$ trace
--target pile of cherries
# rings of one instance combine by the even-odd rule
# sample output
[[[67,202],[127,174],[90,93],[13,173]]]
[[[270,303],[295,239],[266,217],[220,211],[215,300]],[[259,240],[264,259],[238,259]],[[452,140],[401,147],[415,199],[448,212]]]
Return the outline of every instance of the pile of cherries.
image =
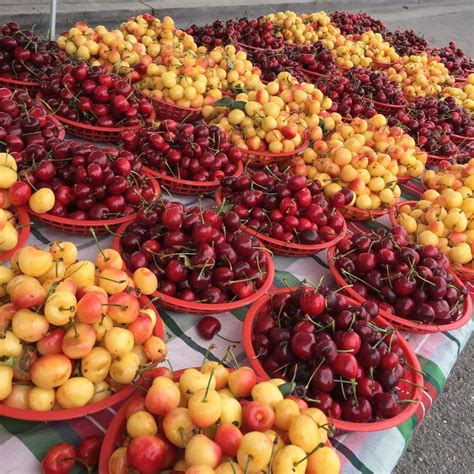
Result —
[[[366,233],[356,233],[349,237],[341,239],[336,246],[337,250],[334,262],[337,269],[347,283],[352,285],[352,290],[368,301],[378,303],[382,310],[419,323],[442,325],[457,321],[463,312],[463,302],[468,295],[465,286],[455,286],[453,274],[448,271],[449,262],[446,256],[433,246],[421,246],[407,242],[405,228],[396,225],[392,234],[383,229]]]
[[[20,162],[25,158],[35,153],[40,149],[45,153],[48,146],[48,141],[57,137],[62,130],[62,126],[51,119],[48,115],[47,110],[39,106],[33,106],[33,102],[27,91],[17,91],[13,92],[8,89],[0,88],[0,151],[12,153],[16,160]]]
[[[153,110],[151,103],[137,94],[128,82],[116,74],[104,72],[102,67],[90,67],[83,62],[76,65],[69,64],[40,84],[42,99],[55,114],[73,121],[100,127],[129,127],[141,125],[151,118]]]
[[[260,18],[250,20],[246,19],[240,19],[234,27],[234,31],[231,35],[234,41],[241,44],[253,47],[265,49],[281,49],[283,46],[283,37],[274,23],[267,20],[263,17],[258,17]]]
[[[420,36],[413,30],[397,30],[393,32],[388,32],[384,35],[384,39],[392,46],[399,55],[416,55],[428,49],[429,45],[427,41],[424,37]]]
[[[302,286],[290,291],[272,295],[269,305],[260,312],[253,327],[252,340],[253,348],[264,369],[270,377],[283,377],[296,383],[295,395],[303,398],[312,406],[316,406],[333,418],[353,422],[369,422],[395,417],[402,409],[399,386],[409,370],[405,365],[403,352],[399,344],[399,336],[391,329],[379,328],[372,320],[379,312],[377,303],[370,302],[354,305],[343,295],[332,291],[325,287],[312,287]]]
[[[261,79],[270,82],[275,80],[280,72],[285,71],[289,73],[300,82],[304,82],[308,80],[301,70],[301,66],[300,62],[294,59],[294,48],[287,46],[281,51],[276,52],[268,51],[250,51],[247,55],[249,60],[262,71]]]
[[[10,22],[5,24],[1,27],[0,42],[0,75],[14,78],[20,80],[32,82],[36,82],[46,80],[54,69],[59,67],[70,61],[65,51],[61,51],[58,46],[54,41],[46,42],[39,39],[31,30],[23,30],[16,22]]]
[[[449,73],[457,78],[464,78],[468,75],[468,71],[474,71],[474,61],[465,54],[462,49],[458,48],[455,42],[451,41],[447,47],[431,50],[431,54],[439,56],[440,60],[445,66],[448,69]]]
[[[385,33],[387,29],[383,22],[380,20],[375,19],[366,13],[337,12],[337,11],[330,14],[331,22],[338,27],[343,35],[354,35],[361,34],[370,30],[376,33]]]
[[[184,208],[183,203],[158,200],[155,204],[140,212],[135,222],[128,226],[120,241],[122,254],[129,269],[133,271],[140,267],[148,267],[157,277],[159,281],[158,291],[166,295],[190,302],[218,304],[249,297],[264,284],[267,277],[268,254],[257,240],[240,230],[241,220],[235,212],[221,214],[215,209],[203,209],[198,206]]]
[[[458,150],[457,146],[452,142],[450,135],[455,134],[470,137],[474,137],[474,131],[473,120],[470,114],[463,108],[458,105],[454,97],[448,97],[444,99],[438,99],[434,97],[419,97],[414,102],[410,102],[405,111],[400,111],[395,115],[389,118],[389,125],[400,125],[407,130],[408,133],[417,140],[417,144],[427,152],[441,156],[451,157],[457,154]]]
[[[350,79],[346,77],[332,76],[322,77],[316,80],[316,84],[323,94],[328,96],[332,101],[332,105],[329,112],[337,112],[346,118],[357,118],[355,117],[370,118],[377,114],[374,104],[358,90],[358,84],[352,83]]]
[[[335,207],[344,205],[342,199],[328,200],[322,192],[322,186],[318,180],[310,181],[303,176],[279,172],[277,165],[270,165],[266,171],[254,171],[250,170],[238,177],[227,177],[222,180],[222,199],[233,204],[233,210],[241,219],[244,225],[270,237],[290,243],[313,245],[333,241],[343,229],[345,222],[341,214],[337,212]]]
[[[242,159],[242,153],[239,148],[230,144],[224,131],[215,125],[208,125],[204,123],[192,124],[180,123],[170,119],[165,119],[156,127],[142,128],[136,131],[127,130],[122,133],[121,138],[124,148],[138,155],[145,165],[157,172],[182,179],[202,182],[213,181],[235,174],[239,163]]]
[[[292,60],[298,63],[300,67],[307,71],[324,75],[337,72],[337,69],[334,57],[329,50],[325,47],[321,41],[318,41],[311,45],[298,46],[292,47],[289,53]]]
[[[378,102],[396,105],[402,105],[406,104],[406,100],[401,90],[398,86],[397,82],[389,79],[386,73],[379,71],[372,71],[368,69],[360,68],[353,68],[345,74],[345,77],[349,79],[352,84],[357,86],[357,92]]]
[[[80,143],[76,141],[61,141],[54,139],[48,142],[50,153],[40,150],[32,156],[28,155],[21,163],[21,179],[37,189],[46,188],[52,189],[55,195],[55,204],[48,214],[78,220],[101,220],[130,215],[148,204],[156,198],[155,191],[150,185],[142,171],[143,164],[130,152],[125,150],[120,151],[100,148],[91,143]]]
[[[225,22],[221,20],[216,20],[211,24],[200,26],[193,24],[185,30],[187,34],[191,35],[194,39],[196,44],[199,46],[205,46],[210,49],[229,44],[232,42],[231,36],[235,30],[233,20],[228,20]]]

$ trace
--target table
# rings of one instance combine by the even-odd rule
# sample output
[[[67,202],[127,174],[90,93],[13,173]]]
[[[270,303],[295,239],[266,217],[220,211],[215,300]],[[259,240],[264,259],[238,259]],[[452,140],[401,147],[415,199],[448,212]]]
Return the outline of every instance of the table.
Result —
[[[455,331],[427,335],[403,334],[417,354],[425,374],[426,391],[418,410],[412,418],[397,428],[375,433],[339,433],[332,441],[340,456],[343,473],[375,473],[380,474],[392,472],[425,415],[442,389],[457,358],[471,336],[473,325],[472,319],[467,325]],[[1,474],[34,474],[40,472],[39,462],[48,449],[55,443],[66,441],[77,445],[82,437],[103,434],[117,410],[113,407],[96,414],[68,422],[34,423],[0,418],[0,444]],[[209,343],[200,337],[195,327],[199,317],[159,310],[166,327],[166,337],[171,361],[174,369],[200,365]],[[325,274],[327,281],[332,281],[325,253],[298,259],[274,256],[276,272],[274,286],[294,285],[305,279],[316,282]],[[28,245],[42,246],[59,239],[72,241],[78,245],[80,257],[94,260],[98,250],[92,238],[64,234],[34,223]],[[241,324],[246,312],[245,308],[218,316],[222,322],[221,334],[229,339],[238,340],[241,333]],[[404,199],[417,199],[421,192],[421,184],[413,180],[402,187]],[[385,216],[377,222],[363,223],[351,223],[349,228],[362,230],[390,224]],[[216,337],[212,342],[218,345],[211,356],[216,360],[224,355],[228,343]],[[246,359],[242,344],[236,344],[234,351],[240,364],[246,364]],[[101,247],[106,248],[111,244],[112,236],[99,236]],[[189,204],[195,199],[179,199]]]

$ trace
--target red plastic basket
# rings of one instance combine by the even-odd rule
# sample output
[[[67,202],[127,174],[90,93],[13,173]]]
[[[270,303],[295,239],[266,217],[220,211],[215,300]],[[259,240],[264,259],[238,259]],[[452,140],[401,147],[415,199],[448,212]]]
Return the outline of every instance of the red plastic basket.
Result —
[[[344,221],[344,227],[340,234],[332,241],[314,245],[308,245],[295,243],[291,243],[270,237],[242,224],[240,228],[250,235],[255,236],[259,241],[263,242],[267,249],[278,255],[292,257],[301,257],[313,255],[336,245],[341,239],[345,237],[347,230],[347,225]],[[215,199],[217,204],[222,205],[222,194],[220,189],[216,192]],[[337,214],[341,214],[338,211]]]
[[[327,74],[320,73],[308,70],[304,68],[300,68],[300,71],[305,74],[308,78],[312,79],[317,80],[324,77],[327,77]],[[334,72],[336,71],[332,71],[330,72]]]
[[[376,101],[372,99],[369,99],[373,104],[376,111],[382,114],[387,115],[395,115],[399,112],[404,110],[405,109],[407,104],[392,104],[380,102]]]
[[[372,64],[372,69],[378,70],[382,71],[388,69],[393,66],[394,63],[388,62],[390,63],[386,63],[373,60],[371,64]]]
[[[457,320],[451,323],[443,325],[429,324],[418,323],[382,310],[379,311],[382,317],[401,330],[411,333],[428,334],[440,332],[447,332],[464,326],[472,318],[472,301],[469,295],[463,305],[463,311],[461,317]],[[335,249],[331,248],[328,252],[328,259],[329,267],[333,276],[340,287],[344,289],[344,292],[359,302],[366,301],[348,285],[334,264],[334,259]],[[453,274],[456,286],[465,286],[454,272]]]
[[[96,413],[124,401],[135,393],[136,389],[134,385],[129,385],[107,398],[96,403],[90,404],[79,408],[54,410],[45,412],[26,409],[21,409],[6,406],[0,402],[0,416],[22,420],[41,422],[58,421],[72,420]],[[142,307],[146,306],[152,309],[156,314],[157,318],[154,330],[154,335],[164,339],[165,337],[165,328],[162,320],[158,312],[147,297],[141,295],[140,300]]]
[[[15,214],[16,218],[17,227],[19,227],[18,234],[18,241],[16,246],[11,250],[1,253],[0,251],[0,262],[4,262],[9,260],[13,256],[16,251],[24,246],[29,237],[30,233],[30,221],[28,213],[25,207],[21,206],[21,207],[12,208],[12,212]]]
[[[453,160],[457,157],[446,157],[433,154],[428,154],[428,158],[425,166],[428,167],[438,167],[442,161],[445,161],[449,163],[453,162]]]
[[[180,179],[175,177],[160,173],[148,167],[144,167],[144,169],[148,174],[152,176],[165,188],[171,193],[181,195],[200,195],[214,192],[220,185],[220,181],[217,180],[213,181],[207,181],[203,182]],[[232,175],[236,177],[241,175],[243,171],[243,165],[241,161],[237,165],[237,171]]]
[[[151,101],[158,120],[172,119],[178,122],[192,122],[202,118],[202,110],[199,108],[183,107],[167,101],[152,97],[152,96],[142,93],[142,96]]]
[[[309,139],[305,139],[300,146],[291,152],[273,153],[266,151],[255,151],[240,149],[243,155],[243,159],[244,163],[248,163],[248,166],[258,168],[274,163],[278,164],[287,162],[301,155],[306,149],[310,143]]]
[[[398,183],[405,183],[411,180],[413,178],[410,176],[397,176],[397,179]]]
[[[474,141],[474,137],[469,137],[455,134],[451,134],[450,137],[453,142],[458,145],[460,144],[464,144],[473,142]]]
[[[404,353],[404,357],[408,363],[404,378],[418,385],[418,387],[406,382],[402,382],[399,386],[401,399],[405,399],[416,400],[416,403],[410,403],[395,417],[388,419],[365,423],[358,423],[339,420],[332,420],[337,429],[346,431],[367,432],[379,431],[395,427],[406,421],[415,413],[422,398],[422,393],[423,379],[419,362],[415,354],[407,342],[399,335],[399,343]],[[253,304],[245,317],[243,324],[243,342],[246,355],[257,375],[267,380],[270,378],[263,368],[253,348],[252,339],[253,328],[262,310],[266,308],[270,303],[270,299],[274,294],[289,293],[298,289],[296,288],[285,288],[274,290]],[[382,318],[378,317],[374,320],[380,327],[388,327],[391,325]],[[356,305],[358,302],[348,298],[351,304]]]
[[[58,132],[58,134],[57,138],[60,140],[64,140],[66,133],[65,128],[61,122],[54,116],[50,115],[46,118],[50,121],[53,122]]]
[[[351,206],[346,205],[339,208],[342,215],[348,220],[363,221],[374,220],[389,213],[389,207],[383,209],[369,210],[365,209],[361,209]]]
[[[284,47],[273,49],[256,47],[242,43],[238,42],[235,44],[246,51],[255,52],[263,51],[264,52],[279,52],[283,51]]]
[[[0,86],[6,87],[6,88],[11,90],[24,89],[34,93],[38,91],[40,86],[39,82],[29,81],[24,81],[5,76],[1,75],[0,78]]]
[[[134,221],[137,215],[136,212],[129,215],[105,220],[77,220],[56,216],[49,214],[37,214],[28,207],[28,211],[36,220],[45,225],[64,232],[79,235],[90,235],[91,230],[92,228],[97,235],[110,233],[116,230],[120,225]],[[147,176],[147,178],[151,183],[156,195],[161,195],[161,190],[159,184],[154,178]]]
[[[158,299],[157,303],[165,308],[179,313],[183,313],[193,315],[201,315],[225,313],[243,307],[252,303],[262,297],[272,286],[275,272],[273,261],[269,251],[260,243],[261,249],[266,252],[267,260],[267,276],[263,285],[252,295],[243,299],[221,304],[214,304],[194,302],[189,302],[169,296],[157,291],[152,296]],[[116,250],[121,254],[120,239],[130,223],[130,222],[121,225],[116,232],[112,241],[112,248]]]
[[[69,134],[91,142],[115,142],[119,140],[122,132],[126,130],[138,130],[144,125],[116,127],[100,127],[73,121],[54,113],[53,117],[63,124]],[[36,97],[36,101],[40,104],[47,106],[46,102],[42,100],[42,94],[38,90]],[[153,123],[155,119],[155,113],[153,110],[151,116],[147,121]]]

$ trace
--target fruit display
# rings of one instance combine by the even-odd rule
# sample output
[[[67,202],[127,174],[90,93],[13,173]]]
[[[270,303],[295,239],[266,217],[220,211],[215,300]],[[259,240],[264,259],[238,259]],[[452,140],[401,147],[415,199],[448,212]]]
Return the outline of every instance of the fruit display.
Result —
[[[436,246],[442,253],[446,254],[452,263],[473,268],[474,233],[472,229],[474,225],[474,214],[470,206],[474,201],[472,197],[473,189],[473,180],[474,160],[462,165],[456,164],[447,166],[441,171],[427,170],[423,176],[423,183],[428,189],[422,194],[421,198],[412,209],[401,207],[396,219],[407,231],[410,236],[423,244],[427,238],[431,245]]]
[[[97,127],[116,128],[138,127],[153,119],[153,109],[149,101],[138,96],[130,84],[119,76],[112,73],[106,73],[99,67],[91,67],[82,62],[77,65],[66,65],[61,71],[50,76],[48,81],[42,82],[40,86],[41,100],[59,119],[84,125],[92,125]],[[69,126],[69,131],[74,133],[75,129]]]
[[[130,278],[122,269],[123,261],[117,252],[111,250],[99,251],[95,262],[77,259],[79,249],[70,242],[57,241],[44,250],[28,246],[18,250],[12,260],[12,268],[1,267],[4,297],[0,306],[3,336],[0,346],[2,384],[0,414],[26,419],[39,419],[51,410],[50,420],[72,418],[96,411],[124,399],[134,391],[132,387],[127,388],[140,374],[143,368],[166,359],[167,349],[163,339],[163,327],[155,310],[136,296],[154,293],[158,282],[149,270],[139,267]],[[87,412],[79,409],[88,405]]]
[[[384,37],[400,56],[406,56],[415,55],[428,50],[429,45],[427,41],[423,36],[419,36],[414,30],[396,30],[396,31],[384,33]]]
[[[359,90],[361,82],[352,80],[345,76],[341,77],[331,75],[316,79],[316,84],[323,94],[331,99],[332,103],[329,112],[337,112],[347,120],[357,117],[370,118],[377,114],[375,107],[372,101]]]
[[[259,381],[253,369],[243,366],[231,372],[220,363],[205,361],[201,369],[186,369],[175,374],[168,372],[155,378],[146,394],[138,396],[122,407],[106,433],[99,463],[100,472],[116,473],[116,465],[149,473],[173,469],[173,472],[226,474],[231,473],[259,472],[311,474],[321,473],[336,474],[340,473],[340,460],[328,440],[330,421],[320,409],[310,407],[299,398],[287,395],[289,386],[280,379]]]
[[[180,30],[176,29],[172,18],[166,16],[161,20],[149,14],[144,14],[130,19],[118,28],[110,31],[103,25],[92,28],[82,21],[77,23],[65,33],[58,37],[57,42],[60,49],[65,51],[69,57],[82,61],[86,61],[93,66],[105,66],[107,70],[127,74],[131,72],[131,67],[141,70],[164,53],[191,51],[196,51],[197,47],[192,37]],[[136,79],[136,75],[132,74],[132,78]]]
[[[50,156],[41,152],[23,160],[20,167],[20,178],[39,192],[30,197],[30,208],[38,219],[43,220],[50,225],[57,223],[60,230],[79,231],[76,227],[82,225],[81,231],[89,235],[89,227],[94,225],[94,221],[98,224],[116,224],[132,220],[138,211],[153,202],[159,193],[159,188],[143,171],[143,164],[134,154],[126,150],[117,151],[100,148],[92,143],[81,143],[69,140],[63,141],[50,142]],[[61,224],[71,224],[70,228]],[[97,230],[106,231],[106,227]],[[42,194],[35,199],[36,194]]]
[[[306,144],[306,136],[312,136],[311,131],[319,129],[319,113],[323,110],[330,108],[332,104],[313,84],[284,82],[273,81],[247,93],[240,93],[234,100],[227,98],[215,103],[215,107],[210,107],[202,112],[205,119],[219,126],[228,133],[229,140],[235,145],[250,152],[267,152],[286,158],[297,150],[302,152]],[[283,75],[288,73],[280,73],[278,80]],[[250,155],[252,159],[259,154]],[[273,156],[269,155],[270,161]]]
[[[231,20],[224,21],[220,20],[215,20],[213,23],[201,26],[194,24],[191,25],[185,30],[187,34],[193,37],[198,46],[204,46],[209,49],[230,44],[232,43],[232,35],[234,34],[235,22]]]
[[[320,12],[311,20],[306,19],[292,11],[272,13],[265,16],[265,19],[278,26],[285,42],[294,45],[311,45],[319,40],[318,29],[321,26],[327,26],[329,23],[329,19],[324,12]]]
[[[232,206],[233,211],[245,226],[249,233],[253,232],[274,254],[293,255],[313,254],[335,244],[345,230],[345,220],[330,200],[323,195],[321,184],[317,181],[310,181],[303,176],[279,172],[277,165],[270,165],[262,171],[248,171],[237,178],[233,177],[223,179],[220,198],[226,207]]]
[[[381,71],[372,71],[361,68],[353,68],[344,75],[356,89],[357,94],[367,97],[376,102],[374,107],[381,107],[380,113],[387,113],[387,115],[404,107],[407,102],[396,82],[389,79],[387,75]],[[392,105],[398,107],[387,108],[386,105]]]
[[[413,99],[420,96],[435,96],[441,92],[441,88],[454,82],[445,66],[435,58],[429,56],[424,52],[418,55],[403,56],[400,62],[394,64],[387,70],[387,74],[390,79],[399,83],[405,96],[410,99]]]
[[[462,49],[458,48],[455,42],[451,41],[447,47],[441,48],[435,48],[430,50],[430,54],[438,56],[441,63],[443,63],[451,75],[453,75],[456,79],[460,78],[464,78],[468,75],[469,71],[474,71],[474,61],[467,56],[465,54]]]
[[[388,30],[381,20],[375,19],[366,13],[362,12],[358,13],[344,12],[339,12],[337,11],[330,14],[330,19],[332,23],[338,27],[343,35],[360,35],[365,32],[372,31],[375,33],[383,34]]]
[[[447,86],[443,88],[441,92],[442,96],[447,97],[453,97],[458,105],[465,109],[472,114],[474,111],[474,73],[472,73],[467,76],[465,83],[456,83],[452,86]]]
[[[232,35],[232,38],[235,43],[248,50],[262,49],[277,50],[282,48],[284,39],[277,25],[263,17],[258,17],[260,18],[250,20],[246,19],[239,20],[239,26]]]
[[[416,141],[419,146],[431,154],[449,158],[453,158],[458,152],[458,148],[452,138],[453,134],[470,137],[474,137],[474,124],[472,116],[464,109],[458,105],[452,96],[441,100],[434,97],[419,97],[408,104],[405,111],[401,111],[389,119],[390,124],[400,124]]]
[[[305,82],[307,79],[304,72],[300,71],[301,67],[301,63],[298,61],[299,57],[295,47],[285,46],[282,51],[275,52],[271,51],[250,51],[248,54],[248,58],[254,66],[258,67],[263,75],[259,76],[262,81],[267,82],[275,81],[280,73],[284,71],[291,74],[291,76],[300,82]]]
[[[292,47],[290,53],[290,57],[299,64],[300,67],[310,78],[315,76],[332,74],[337,72],[337,70],[334,58],[329,50],[325,47],[321,41],[318,41],[311,45]]]
[[[252,302],[269,287],[273,280],[274,270],[270,255],[258,240],[248,235],[240,229],[241,221],[235,213],[227,214],[214,209],[204,209],[199,206],[186,207],[182,204],[161,199],[139,214],[135,222],[119,229],[114,239],[114,247],[120,251],[128,268],[132,272],[143,266],[151,270],[159,280],[157,296],[161,296],[160,304],[170,306],[180,312],[203,314],[223,312]]]
[[[191,109],[184,111],[189,115],[195,110],[211,104],[222,97],[224,91],[231,91],[247,88],[251,90],[260,83],[259,76],[260,71],[247,59],[247,54],[243,51],[237,51],[234,45],[229,45],[213,49],[209,54],[192,54],[176,57],[172,55],[161,66],[154,63],[149,65],[139,84],[143,93],[155,99],[171,104]],[[161,118],[175,118],[167,116]]]
[[[382,316],[408,331],[431,332],[454,329],[453,323],[465,324],[466,320],[466,313],[471,311],[471,301],[466,288],[448,268],[449,264],[448,258],[433,245],[423,238],[423,244],[410,243],[405,227],[395,226],[392,233],[382,230],[354,234],[342,240],[337,244],[335,253],[332,248],[328,256],[332,273],[339,285],[352,285],[344,291],[359,301],[368,301],[377,303],[380,307]]]
[[[65,133],[64,127],[55,119],[52,117],[44,107],[33,105],[33,100],[27,92],[23,91],[14,91],[4,88],[0,88],[0,151],[12,153],[16,161],[20,163],[24,158],[37,153],[39,149],[47,149],[47,144],[49,140],[58,139],[64,139]]]
[[[14,22],[9,22],[1,26],[0,35],[0,83],[4,77],[19,80],[24,82],[20,84],[13,82],[10,83],[12,88],[16,86],[28,86],[28,82],[36,84],[41,81],[47,79],[53,70],[67,62],[67,55],[60,50],[55,42],[43,41],[32,31],[27,29],[22,29],[20,25]]]
[[[295,384],[294,395],[302,398],[310,406],[321,410],[332,420],[336,427],[348,431],[375,431],[395,426],[407,419],[416,411],[416,405],[420,402],[423,379],[418,371],[419,365],[409,346],[393,328],[378,318],[379,308],[375,301],[358,302],[324,286],[302,286],[277,290],[254,304],[244,320],[244,332],[246,353],[259,375],[270,377],[280,377]]]
[[[379,210],[383,213],[388,212],[386,208],[393,205],[400,196],[401,192],[397,182],[397,177],[402,176],[420,177],[423,172],[427,156],[416,147],[413,139],[397,127],[387,127],[387,119],[382,115],[378,114],[367,120],[357,118],[348,123],[339,123],[326,140],[317,140],[312,147],[307,149],[302,158],[307,167],[306,174],[311,179],[316,179],[322,183],[326,195],[342,202],[342,197],[334,196],[343,193],[344,205],[341,209],[346,218],[356,218],[347,214],[347,206],[363,211],[362,218],[370,218],[370,213]]]
[[[200,183],[210,185],[210,189],[203,187],[196,187],[198,192],[210,190],[218,186],[220,180],[226,176],[237,175],[242,171],[242,154],[240,149],[230,144],[224,132],[215,125],[209,126],[203,123],[193,124],[182,124],[170,119],[162,121],[158,127],[143,128],[136,132],[132,131],[125,131],[121,138],[124,148],[140,157],[140,161],[144,163],[146,171],[156,177],[160,183],[166,187],[175,184],[174,179],[196,182],[194,186]],[[177,192],[185,190],[172,188],[171,191]],[[169,175],[173,180],[166,179]]]

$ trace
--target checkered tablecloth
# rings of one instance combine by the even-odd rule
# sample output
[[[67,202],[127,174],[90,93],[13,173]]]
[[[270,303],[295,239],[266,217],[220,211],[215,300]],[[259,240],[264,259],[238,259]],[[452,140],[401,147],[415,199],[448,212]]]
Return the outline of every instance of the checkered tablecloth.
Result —
[[[455,331],[428,335],[404,335],[417,354],[425,374],[426,391],[418,411],[412,418],[397,428],[375,433],[350,433],[337,435],[333,441],[341,460],[343,473],[353,473],[358,472],[383,474],[392,472],[424,416],[442,389],[457,358],[467,342],[472,332],[472,320],[466,326]],[[78,444],[81,438],[95,434],[103,434],[116,411],[113,407],[100,413],[70,422],[33,423],[0,418],[0,474],[33,474],[41,472],[39,462],[48,449],[57,442],[66,441]],[[170,358],[175,369],[200,365],[209,343],[201,338],[195,328],[198,317],[159,310],[165,324]],[[295,258],[274,257],[276,272],[274,287],[282,287],[286,283],[293,285],[304,279],[317,282],[322,275],[327,275],[327,280],[331,280],[325,253],[309,258]],[[81,259],[87,258],[94,259],[97,249],[91,238],[71,236],[34,224],[28,244],[43,246],[56,239],[71,240],[78,245]],[[248,308],[244,308],[218,316],[222,322],[222,335],[233,340],[240,340],[242,322]],[[421,187],[415,182],[404,186],[404,199],[417,199]],[[216,338],[217,349],[213,351],[215,357],[222,357],[227,347],[226,342]],[[242,344],[237,344],[235,352],[240,363],[246,362]],[[100,238],[103,249],[110,245],[112,237],[104,236]],[[388,224],[386,217],[379,222],[371,222],[369,228]],[[357,224],[359,228],[367,228]]]

